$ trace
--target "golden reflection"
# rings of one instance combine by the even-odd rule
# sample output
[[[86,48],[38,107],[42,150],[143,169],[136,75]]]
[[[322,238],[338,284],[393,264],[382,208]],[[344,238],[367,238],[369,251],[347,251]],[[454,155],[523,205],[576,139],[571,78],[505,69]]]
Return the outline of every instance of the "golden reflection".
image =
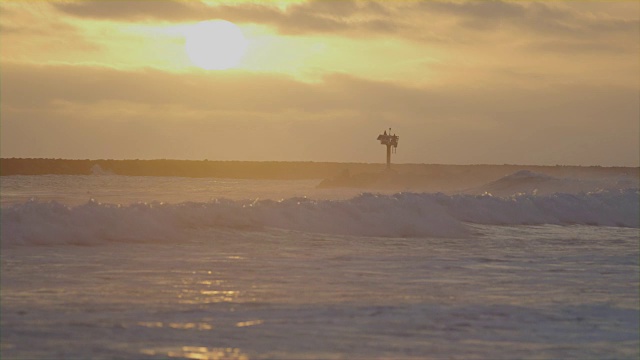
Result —
[[[198,284],[203,285],[212,286],[210,285],[215,285],[217,286],[222,285],[223,281],[221,280],[209,281],[211,280],[204,280],[199,282],[198,283]],[[211,273],[210,271],[209,273]]]
[[[224,359],[233,360],[247,360],[249,359],[248,355],[242,353],[240,349],[236,348],[212,348],[188,346],[183,346],[180,351],[170,351],[166,354],[170,357],[176,357],[189,359],[212,360],[220,360]]]
[[[212,325],[205,323],[179,323],[175,322],[171,323],[167,323],[165,324],[161,322],[138,322],[137,325],[150,328],[162,328],[167,327],[167,328],[188,330],[192,329],[195,330],[199,330],[204,331],[213,329]]]
[[[230,290],[196,290],[186,289],[181,292],[178,296],[181,303],[192,304],[204,304],[215,303],[232,302],[237,300],[240,295],[240,291]]]
[[[262,324],[265,322],[262,320],[254,320],[252,321],[238,322],[236,325],[236,327],[246,327],[258,325]]]
[[[210,330],[213,328],[210,324],[204,323],[169,323],[169,327],[171,328],[178,329],[189,329],[206,330]]]
[[[163,327],[163,323],[161,322],[138,322],[137,324],[140,326],[152,328],[161,328]]]

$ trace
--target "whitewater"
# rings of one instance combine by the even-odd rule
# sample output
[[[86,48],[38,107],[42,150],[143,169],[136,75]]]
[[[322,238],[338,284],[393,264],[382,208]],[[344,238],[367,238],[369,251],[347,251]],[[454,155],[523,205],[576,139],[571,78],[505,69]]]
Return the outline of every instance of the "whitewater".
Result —
[[[569,180],[523,171],[471,189],[451,193],[316,187],[318,180],[289,181],[99,175],[87,176],[3,176],[1,180],[1,358],[263,359],[475,359],[638,358],[640,345],[639,245],[640,207],[637,177]]]

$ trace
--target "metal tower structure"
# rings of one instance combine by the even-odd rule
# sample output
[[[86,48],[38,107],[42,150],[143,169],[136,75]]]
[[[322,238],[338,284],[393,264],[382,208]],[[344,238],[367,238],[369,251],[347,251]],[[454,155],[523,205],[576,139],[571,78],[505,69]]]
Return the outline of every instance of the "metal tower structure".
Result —
[[[391,165],[391,156],[392,146],[395,154],[395,152],[398,145],[399,138],[400,137],[394,134],[391,134],[391,129],[390,127],[388,135],[386,130],[384,133],[378,136],[377,140],[380,140],[381,145],[386,145],[387,162],[387,169],[390,169]]]

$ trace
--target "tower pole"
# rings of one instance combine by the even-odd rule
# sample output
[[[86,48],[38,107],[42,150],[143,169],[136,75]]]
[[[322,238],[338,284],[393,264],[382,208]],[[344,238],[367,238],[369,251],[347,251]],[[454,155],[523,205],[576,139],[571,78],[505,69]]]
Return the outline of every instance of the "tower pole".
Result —
[[[395,149],[398,144],[399,137],[391,133],[391,128],[389,128],[389,134],[385,131],[377,137],[377,141],[378,139],[382,145],[386,145],[386,169],[389,170],[391,169],[391,151],[392,145]]]

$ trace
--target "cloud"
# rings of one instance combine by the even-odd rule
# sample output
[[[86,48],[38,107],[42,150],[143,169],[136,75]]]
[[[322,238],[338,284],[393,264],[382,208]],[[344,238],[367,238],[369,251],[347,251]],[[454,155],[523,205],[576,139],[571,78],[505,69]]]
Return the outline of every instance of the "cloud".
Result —
[[[141,22],[160,21],[198,21],[220,18],[239,23],[255,23],[274,27],[279,33],[287,35],[299,35],[318,34],[358,37],[392,36],[396,38],[431,45],[478,46],[482,45],[493,46],[497,42],[531,43],[537,50],[555,53],[567,53],[566,49],[576,48],[582,53],[592,51],[613,53],[622,48],[635,48],[633,44],[637,44],[640,21],[637,17],[624,18],[607,13],[604,9],[582,11],[580,4],[537,2],[525,3],[509,1],[436,1],[405,2],[343,1],[326,1],[318,0],[292,4],[283,9],[270,5],[244,2],[211,6],[201,2],[160,0],[162,1],[91,1],[54,3],[56,10],[71,16],[108,20]],[[561,43],[566,43],[568,48],[553,46]],[[617,4],[613,3],[610,9],[616,9]]]
[[[317,0],[289,6],[286,11],[274,6],[251,3],[240,3],[232,5],[222,5],[210,6],[200,2],[160,0],[161,1],[90,1],[59,3],[54,5],[57,10],[68,15],[98,19],[124,21],[199,21],[218,18],[236,22],[247,22],[271,25],[277,28],[279,32],[286,34],[318,33],[365,29],[372,31],[388,31],[399,26],[391,20],[383,17],[389,14],[383,5],[373,2],[351,1],[327,1]],[[364,20],[362,16],[370,17]]]
[[[287,76],[240,72],[217,72],[173,73],[150,69],[133,71],[102,67],[59,65],[40,66],[10,63],[2,67],[2,105],[14,107],[51,107],[58,103],[95,104],[107,102],[126,102],[153,106],[172,104],[195,110],[221,111],[264,112],[275,114],[293,110],[314,113],[345,111],[365,113],[389,113],[415,120],[462,119],[472,123],[476,119],[501,119],[503,123],[518,121],[518,116],[508,120],[494,115],[503,112],[540,113],[542,108],[556,108],[585,115],[604,104],[614,118],[629,118],[624,116],[616,116],[616,108],[610,104],[620,104],[620,110],[624,111],[640,102],[636,97],[637,89],[614,85],[550,83],[548,78],[537,87],[519,87],[508,83],[478,84],[470,86],[464,84],[445,86],[412,86],[386,81],[369,80],[338,73],[326,75],[320,83],[306,83]],[[587,98],[593,99],[595,103],[583,102]],[[553,116],[573,115],[565,112]]]
[[[569,56],[582,55],[587,54],[596,55],[605,53],[618,54],[628,54],[637,55],[640,44],[634,47],[630,47],[625,44],[610,42],[588,41],[590,40],[580,41],[552,40],[545,40],[541,41],[533,41],[525,45],[526,49],[536,52],[553,53],[560,53]]]
[[[201,10],[209,8],[200,2],[189,3],[182,1],[161,0],[157,1],[104,1],[96,0],[92,1],[58,2],[52,5],[58,10],[72,16],[98,19],[132,21],[159,20],[172,21],[202,18]]]
[[[2,151],[41,151],[45,157],[52,148],[63,149],[65,133],[87,148],[100,141],[103,153],[110,151],[109,141],[117,143],[123,137],[128,146],[122,157],[136,152],[144,136],[146,156],[158,155],[164,141],[186,147],[177,136],[192,137],[184,157],[214,151],[202,157],[216,158],[225,147],[208,148],[206,133],[224,132],[220,146],[244,145],[240,158],[284,159],[288,151],[320,161],[328,153],[337,160],[346,153],[359,155],[352,161],[374,161],[363,152],[370,140],[362,134],[390,127],[401,129],[406,161],[433,162],[594,163],[638,164],[639,92],[637,86],[639,37],[637,12],[628,16],[614,3],[586,9],[582,2],[412,2],[312,1],[280,8],[263,3],[230,3],[214,6],[192,1],[83,1],[19,6],[11,2],[0,3],[3,13],[0,23],[3,43],[17,56],[2,58]],[[390,52],[390,61],[379,63],[415,75],[419,86],[381,80],[378,73],[367,74],[371,79],[331,71],[328,65],[316,84],[278,75],[237,71],[174,73],[151,69],[135,70],[70,64],[94,61],[96,53],[107,58],[109,48],[90,32],[93,22],[76,22],[76,18],[114,21],[100,23],[100,30],[117,29],[121,22],[180,22],[222,18],[237,22],[270,25],[282,34],[333,36],[358,41],[358,51],[379,43],[367,38],[384,35],[400,41],[392,43],[421,50],[420,55],[432,55],[437,61],[424,61],[424,67],[402,68],[403,56]],[[278,146],[262,152],[249,144],[266,136],[279,138]],[[69,61],[68,65],[39,66],[14,63],[22,59]],[[127,49],[134,47],[124,36],[117,42]],[[328,150],[325,138],[341,139]],[[52,59],[46,46],[64,55]],[[348,53],[351,42],[345,41],[344,53]],[[44,10],[58,9],[54,15]]]
[[[502,1],[471,1],[459,2],[437,1],[427,1],[414,4],[414,11],[420,11],[430,14],[438,14],[451,17],[457,20],[458,25],[471,30],[498,30],[506,26],[533,35],[587,39],[595,36],[599,37],[608,33],[625,33],[629,35],[636,34],[639,29],[640,20],[636,18],[630,19],[624,19],[612,17],[605,14],[583,13],[572,7],[572,3],[565,6],[556,6],[551,3],[534,2],[528,3],[522,3]]]
[[[177,74],[151,70],[129,71],[83,66],[36,66],[9,64],[2,67],[2,148],[4,154],[15,154],[19,146],[26,152],[24,142],[45,143],[63,150],[63,143],[86,143],[85,137],[96,139],[103,145],[101,157],[107,157],[108,143],[126,142],[127,155],[143,152],[145,157],[165,157],[220,158],[224,148],[239,149],[233,154],[245,159],[278,159],[293,160],[303,153],[307,160],[373,161],[378,158],[353,149],[367,149],[373,140],[367,134],[392,126],[403,138],[404,162],[471,163],[531,163],[638,164],[638,140],[640,105],[637,89],[619,86],[595,86],[583,84],[554,84],[534,89],[519,88],[506,85],[480,86],[416,87],[381,81],[372,81],[341,74],[327,75],[321,83],[306,83],[280,76],[236,73]],[[163,143],[175,143],[186,148],[172,157],[164,151]],[[332,134],[341,141],[333,143],[329,152],[321,134]],[[69,140],[45,138],[48,127],[54,133],[67,134]],[[214,146],[210,140],[210,135],[217,133],[225,135]],[[278,144],[264,144],[266,138],[278,138]]]
[[[526,8],[519,4],[513,2],[493,1],[473,1],[461,2],[439,1],[424,1],[415,4],[414,9],[419,10],[436,13],[444,13],[450,15],[455,15],[459,17],[464,17],[478,19],[485,19],[488,21],[493,21],[506,18],[523,18],[526,14]]]
[[[99,46],[86,37],[82,29],[60,17],[51,15],[48,11],[48,4],[44,3],[31,4],[20,2],[0,2],[0,33],[4,49],[12,49],[3,53],[3,57],[8,58],[18,57],[23,59],[30,56],[21,53],[25,48],[42,50],[65,51],[69,53],[86,51],[93,52],[99,50]]]

